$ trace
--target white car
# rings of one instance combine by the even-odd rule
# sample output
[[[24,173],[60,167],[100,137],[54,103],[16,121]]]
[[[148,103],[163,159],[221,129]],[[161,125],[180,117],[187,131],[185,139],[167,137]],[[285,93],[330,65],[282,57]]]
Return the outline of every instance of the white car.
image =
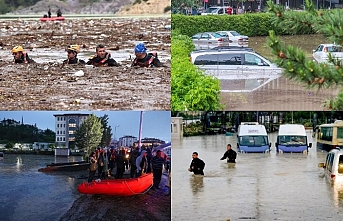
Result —
[[[199,68],[204,70],[205,74],[215,77],[221,81],[221,92],[251,92],[263,86],[271,81],[280,77],[282,73],[282,68],[277,67],[277,65],[272,63],[267,59],[257,53],[250,48],[236,47],[221,49],[219,46],[219,49],[205,50],[195,51],[191,53],[191,62],[199,67]]]
[[[343,59],[342,45],[328,44],[320,44],[315,51],[314,49],[312,55],[316,62],[321,63],[328,62],[328,57],[329,53],[331,53],[333,57],[341,59]]]
[[[249,42],[249,37],[247,36],[242,35],[235,31],[220,31],[216,32],[224,36],[229,38],[230,40],[230,42],[240,44],[238,45],[248,44]]]
[[[327,154],[325,163],[319,163],[319,165],[317,166],[324,168],[325,174],[325,176],[331,184],[338,185],[343,185],[343,150],[341,149],[333,149]]]
[[[228,7],[217,6],[214,6],[207,8],[205,12],[201,13],[201,15],[220,15],[227,14],[227,9]]]

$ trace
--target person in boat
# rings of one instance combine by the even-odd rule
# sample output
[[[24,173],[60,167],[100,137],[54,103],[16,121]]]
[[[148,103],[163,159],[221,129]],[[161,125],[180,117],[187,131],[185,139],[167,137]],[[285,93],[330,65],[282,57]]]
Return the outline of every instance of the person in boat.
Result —
[[[189,169],[188,167],[188,171],[192,172],[196,175],[204,175],[204,173],[203,171],[205,167],[205,162],[198,157],[198,153],[197,152],[193,152],[192,156],[193,160],[192,159]]]
[[[165,162],[161,155],[161,150],[157,150],[156,155],[151,160],[151,166],[153,173],[153,189],[160,189],[159,186],[160,182],[161,182],[163,166]]]
[[[122,150],[120,150],[118,155],[117,155],[115,160],[116,164],[117,171],[116,174],[115,178],[118,179],[124,178],[123,177],[125,165],[124,164],[125,156],[125,152],[122,148]]]
[[[146,173],[148,164],[147,161],[147,152],[146,150],[142,150],[140,154],[141,155],[137,157],[136,162],[136,168],[137,166],[136,173],[136,177],[138,177],[145,173]]]
[[[136,160],[139,154],[138,149],[139,148],[133,148],[132,146],[129,159],[130,167],[130,178],[132,178],[136,177],[135,175],[137,167],[136,166]]]
[[[20,46],[16,46],[12,49],[12,53],[14,58],[14,62],[17,63],[25,63],[23,64],[30,63],[35,63],[35,61],[29,57],[27,53],[24,51],[23,47],[19,45]]]
[[[86,64],[86,62],[84,60],[77,58],[77,55],[79,52],[80,47],[77,45],[69,45],[66,50],[68,59],[64,60],[63,63],[66,64]]]
[[[94,152],[92,152],[89,158],[90,167],[89,171],[89,175],[88,180],[89,183],[92,182],[95,176],[95,175],[97,168],[97,162],[96,153]]]
[[[162,65],[158,58],[157,59],[157,54],[156,52],[148,53],[146,47],[141,43],[140,43],[136,45],[134,49],[135,55],[136,56],[131,66],[134,67],[134,66],[145,67],[161,67]]]
[[[237,163],[235,162],[237,154],[236,151],[233,150],[230,143],[229,145],[228,143],[227,147],[227,151],[224,154],[222,158],[220,158],[220,160],[224,160],[227,159],[227,163]]]
[[[51,10],[49,6],[48,13],[48,18],[51,18]]]
[[[62,13],[60,9],[58,9],[57,12],[57,17],[62,17]]]
[[[90,65],[92,65],[97,67],[104,66],[118,66],[117,62],[113,59],[111,58],[111,54],[107,52],[106,53],[105,46],[100,44],[96,48],[96,53],[95,55],[90,57],[88,62],[85,64]]]

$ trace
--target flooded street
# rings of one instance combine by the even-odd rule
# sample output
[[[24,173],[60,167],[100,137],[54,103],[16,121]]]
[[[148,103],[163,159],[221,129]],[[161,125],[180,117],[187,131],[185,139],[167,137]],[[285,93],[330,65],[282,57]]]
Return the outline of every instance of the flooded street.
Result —
[[[300,153],[292,153],[276,154],[275,147],[277,133],[269,134],[269,140],[272,144],[270,154],[254,153],[243,154],[238,153],[235,167],[228,165],[225,160],[219,160],[226,150],[226,145],[231,142],[234,150],[238,150],[236,146],[237,141],[236,136],[215,135],[190,137],[185,137],[182,141],[173,140],[173,172],[172,195],[172,220],[210,220],[214,221],[233,220],[300,220],[343,220],[343,192],[333,187],[325,180],[324,173],[318,166],[318,162],[324,162],[326,152],[317,151],[315,142],[312,138],[312,131],[307,131],[307,138],[314,144],[309,150],[308,155]],[[192,159],[192,151],[197,151],[200,157],[206,164],[203,177],[195,176],[187,170]]]
[[[46,173],[38,172],[38,169],[44,167],[46,163],[55,163],[68,161],[66,158],[56,158],[53,156],[31,155],[27,155],[5,154],[4,160],[0,160],[0,206],[1,216],[0,220],[14,221],[35,220],[58,220],[72,206],[74,201],[79,197],[76,185],[84,180],[79,178],[82,174],[88,176],[87,171],[74,173]],[[70,157],[69,161],[75,161],[81,160],[81,157]]]

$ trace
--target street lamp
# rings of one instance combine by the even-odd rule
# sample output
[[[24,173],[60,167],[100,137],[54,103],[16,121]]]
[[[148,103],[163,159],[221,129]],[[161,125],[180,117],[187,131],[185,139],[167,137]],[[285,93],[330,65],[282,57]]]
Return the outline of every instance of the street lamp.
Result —
[[[115,126],[114,139],[116,142],[116,130],[119,126],[120,128],[120,125],[116,126]]]

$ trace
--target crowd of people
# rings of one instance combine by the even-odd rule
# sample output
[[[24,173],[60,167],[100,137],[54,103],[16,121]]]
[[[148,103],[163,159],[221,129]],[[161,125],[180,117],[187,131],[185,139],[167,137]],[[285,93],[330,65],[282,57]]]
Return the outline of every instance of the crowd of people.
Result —
[[[122,179],[126,173],[131,178],[135,178],[139,177],[143,174],[148,173],[153,173],[153,184],[152,189],[160,189],[159,186],[162,178],[163,168],[170,173],[170,163],[167,159],[166,155],[162,156],[162,150],[157,150],[154,155],[152,148],[143,146],[139,152],[139,147],[122,148],[112,149],[103,148],[105,149],[98,148],[90,154],[89,159],[90,164],[88,182],[91,182],[95,179],[107,179],[111,178],[118,179]]]
[[[105,66],[119,66],[119,64],[112,58],[110,53],[106,52],[104,45],[99,44],[96,48],[95,55],[91,56],[87,62],[81,59],[77,58],[81,48],[77,45],[69,45],[66,49],[67,55],[67,59],[63,61],[63,64],[75,64],[88,65],[92,65],[96,67]],[[135,54],[135,57],[131,65],[132,67],[136,66],[137,67],[161,67],[162,65],[157,56],[157,53],[155,52],[148,53],[146,48],[143,43],[140,43],[135,46],[134,50]],[[21,45],[17,45],[12,50],[12,54],[14,58],[14,63],[35,63],[35,61],[29,57],[28,53],[26,53]]]

